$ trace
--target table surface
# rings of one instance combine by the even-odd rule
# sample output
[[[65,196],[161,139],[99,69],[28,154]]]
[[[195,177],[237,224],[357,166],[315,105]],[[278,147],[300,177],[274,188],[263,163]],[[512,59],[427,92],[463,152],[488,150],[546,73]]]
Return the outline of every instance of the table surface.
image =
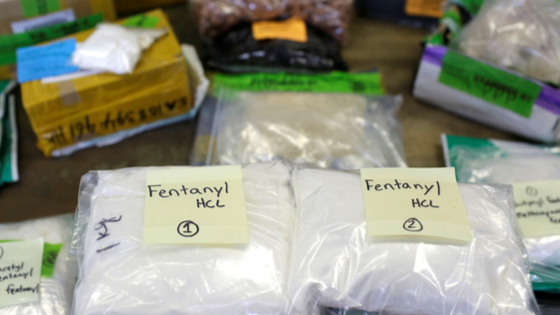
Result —
[[[46,216],[74,212],[77,204],[77,197],[81,176],[91,170],[103,170],[142,166],[188,165],[197,125],[196,119],[150,131],[107,147],[86,149],[64,158],[45,158],[36,146],[36,139],[22,106],[18,103],[17,120],[19,131],[19,160],[20,182],[0,187],[0,223],[24,220]],[[409,167],[437,167],[444,166],[440,135],[444,133],[468,136],[512,140],[521,140],[514,136],[455,115],[416,100],[410,95],[411,88],[422,50],[421,41],[428,31],[381,21],[355,18],[351,26],[351,40],[343,50],[343,56],[354,72],[376,68],[381,71],[388,94],[402,94],[405,99],[399,114],[403,129],[405,150]],[[199,46],[198,34],[186,4],[164,8],[180,41]],[[555,304],[556,295],[539,295],[540,301]]]

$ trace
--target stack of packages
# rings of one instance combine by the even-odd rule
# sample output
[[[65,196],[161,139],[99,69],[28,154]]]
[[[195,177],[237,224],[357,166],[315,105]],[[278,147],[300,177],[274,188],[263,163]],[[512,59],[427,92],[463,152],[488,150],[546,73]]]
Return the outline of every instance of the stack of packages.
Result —
[[[111,144],[143,131],[193,117],[204,95],[208,85],[194,49],[187,45],[180,46],[166,17],[160,9],[129,18],[116,24],[100,24],[93,30],[82,32],[51,44],[18,49],[18,79],[21,84],[23,104],[38,140],[38,146],[46,156],[63,156],[83,148]]]
[[[500,184],[513,185],[516,209],[516,217],[523,236],[531,267],[531,276],[534,290],[552,293],[560,293],[560,211],[558,205],[560,201],[560,147],[554,146],[540,146],[516,142],[443,135],[442,140],[447,165],[457,168],[457,179],[462,182]]]
[[[532,1],[528,0],[450,0],[440,26],[436,32],[429,37],[418,71],[413,91],[417,98],[468,118],[535,140],[551,143],[560,142],[560,93],[556,88],[560,83],[560,3],[555,0]]]
[[[194,0],[193,6],[196,22],[203,39],[205,53],[203,59],[207,67],[228,72],[268,72],[275,71],[306,72],[327,72],[337,70],[348,70],[340,54],[340,44],[347,41],[349,24],[354,0]]]
[[[4,184],[18,181],[19,177],[17,155],[17,129],[15,112],[16,108],[16,99],[15,95],[11,93],[15,85],[15,81],[5,80],[0,81],[0,186]]]
[[[75,254],[79,265],[79,277],[74,293],[73,314],[220,314],[294,314],[540,314],[531,288],[525,251],[515,221],[510,187],[481,184],[456,184],[454,169],[421,169],[387,168],[363,169],[361,174],[313,168],[277,161],[240,166],[135,168],[87,173],[82,179],[71,253]]]
[[[44,0],[40,1],[20,0],[1,0],[0,5],[0,51],[0,79],[14,78],[13,66],[16,62],[16,49],[41,43],[49,40],[53,40],[74,33],[92,28],[104,19],[110,21],[116,18],[115,8],[112,0]]]

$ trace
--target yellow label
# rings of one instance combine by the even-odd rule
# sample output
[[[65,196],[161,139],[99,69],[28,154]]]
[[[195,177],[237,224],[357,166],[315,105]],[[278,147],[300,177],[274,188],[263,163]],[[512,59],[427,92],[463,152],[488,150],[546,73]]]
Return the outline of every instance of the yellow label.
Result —
[[[361,175],[368,234],[374,237],[390,238],[405,241],[423,239],[427,241],[463,243],[472,241],[472,236],[460,191],[456,182],[454,168],[376,168],[374,169],[361,169]]]
[[[413,16],[422,16],[438,18],[442,17],[443,13],[443,4],[446,0],[407,0],[405,7],[405,14]]]
[[[556,235],[560,235],[560,181],[539,181],[513,184],[516,207],[516,215],[518,224],[525,238],[535,238]]]
[[[176,168],[149,170],[147,174],[145,205],[144,244],[247,244],[249,241],[244,191],[240,166],[212,166],[208,167]]]
[[[307,32],[305,22],[302,20],[293,18],[282,21],[265,21],[255,22],[252,24],[253,36],[255,40],[278,39],[289,40],[299,42],[307,42]]]

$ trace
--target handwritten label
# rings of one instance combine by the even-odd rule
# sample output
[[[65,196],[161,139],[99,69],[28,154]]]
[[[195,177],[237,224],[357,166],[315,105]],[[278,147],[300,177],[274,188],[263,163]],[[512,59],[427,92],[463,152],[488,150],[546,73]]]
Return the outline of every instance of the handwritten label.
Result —
[[[39,301],[39,290],[44,243],[42,238],[32,240],[8,242],[0,243],[0,307],[37,302]]]
[[[214,78],[214,87],[249,91],[295,91],[316,92],[339,93],[357,93],[371,95],[384,95],[384,89],[380,72],[373,72],[351,73],[334,71],[327,74],[310,74],[272,73],[252,73],[237,75],[232,75],[216,74]]]
[[[103,20],[103,13],[98,13],[87,17],[79,18],[72,22],[63,23],[34,30],[25,33],[4,35],[0,36],[0,65],[12,64],[16,63],[16,50],[17,48],[29,46],[75,33],[95,27],[100,22]]]
[[[560,235],[560,181],[540,181],[521,183],[517,183],[513,185],[516,210],[516,215],[518,224],[525,238],[535,238],[556,235]]]
[[[442,67],[438,82],[464,92],[511,111],[528,118],[531,116],[533,105],[541,91],[541,86],[535,83],[513,74],[490,66],[466,56],[456,53],[448,51],[443,59]]]
[[[438,18],[443,16],[443,8],[445,0],[407,0],[405,6],[405,11],[407,15],[416,16],[422,16]]]
[[[472,241],[472,236],[463,202],[455,177],[455,172],[453,168],[427,168],[423,169],[405,168],[377,168],[375,169],[361,169],[361,175],[368,234],[374,237],[391,238],[408,240],[412,237],[416,239],[424,239],[429,241],[463,243]]]
[[[254,22],[252,25],[253,36],[255,40],[280,39],[301,42],[307,42],[307,29],[304,21],[296,18],[292,18],[284,21],[264,21]]]
[[[149,170],[147,174],[144,232],[144,244],[247,244],[249,241],[244,191],[240,166],[213,166],[211,167],[176,168]]]
[[[69,39],[45,45],[21,48],[17,49],[17,68],[18,82],[22,83],[43,78],[76,72],[80,69],[71,63],[71,57],[76,48],[76,38]]]

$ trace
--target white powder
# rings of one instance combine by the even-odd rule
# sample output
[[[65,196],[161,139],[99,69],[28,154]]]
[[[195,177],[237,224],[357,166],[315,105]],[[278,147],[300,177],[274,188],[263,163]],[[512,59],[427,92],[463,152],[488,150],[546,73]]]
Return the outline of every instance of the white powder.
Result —
[[[537,79],[558,84],[560,80],[560,5],[557,0],[486,0],[476,18],[471,21],[458,37],[458,47],[468,55],[486,60],[515,70]]]
[[[29,240],[42,237],[46,243],[57,244],[63,243],[63,245],[56,259],[53,277],[51,278],[42,277],[40,284],[40,300],[39,304],[18,305],[8,307],[0,308],[0,315],[70,315],[73,288],[75,281],[68,271],[68,255],[72,231],[73,221],[73,215],[58,216],[15,223],[0,224],[0,240]]]
[[[93,33],[87,38],[85,42],[78,44],[77,48],[72,57],[72,63],[82,69],[107,71],[122,75],[132,73],[141,57],[142,51],[150,47],[154,41],[166,33],[166,30],[160,29],[134,29],[128,28],[115,24],[100,24]]]
[[[343,169],[356,169],[368,167],[406,167],[400,127],[396,114],[401,102],[401,97],[384,97],[370,98],[354,94],[340,94],[273,92],[260,93],[242,92],[233,97],[223,97],[221,109],[217,114],[215,131],[216,141],[216,160],[223,164],[242,164],[284,159],[290,160],[301,164],[309,164],[324,168]]]
[[[227,246],[145,246],[142,241],[146,182],[146,167],[102,172],[92,172],[83,177],[78,214],[79,222],[84,224],[85,232],[80,239],[83,243],[79,280],[75,290],[74,315],[111,314],[149,315],[182,314],[226,315],[231,314],[283,314],[288,304],[285,292],[287,278],[290,237],[295,211],[289,186],[290,172],[284,164],[277,162],[245,166],[242,171],[248,220],[250,241],[249,245]],[[100,232],[109,232],[109,236],[100,239]],[[107,230],[99,223],[109,219],[105,224]]]
[[[290,314],[319,314],[319,307],[353,308],[390,314],[538,314],[529,278],[525,252],[514,221],[513,199],[507,186],[500,187],[466,184],[459,184],[473,236],[473,242],[464,246],[427,244],[423,243],[374,242],[366,236],[365,212],[359,175],[325,170],[302,169],[294,172],[294,184],[300,217],[297,230],[288,294],[293,301]]]

